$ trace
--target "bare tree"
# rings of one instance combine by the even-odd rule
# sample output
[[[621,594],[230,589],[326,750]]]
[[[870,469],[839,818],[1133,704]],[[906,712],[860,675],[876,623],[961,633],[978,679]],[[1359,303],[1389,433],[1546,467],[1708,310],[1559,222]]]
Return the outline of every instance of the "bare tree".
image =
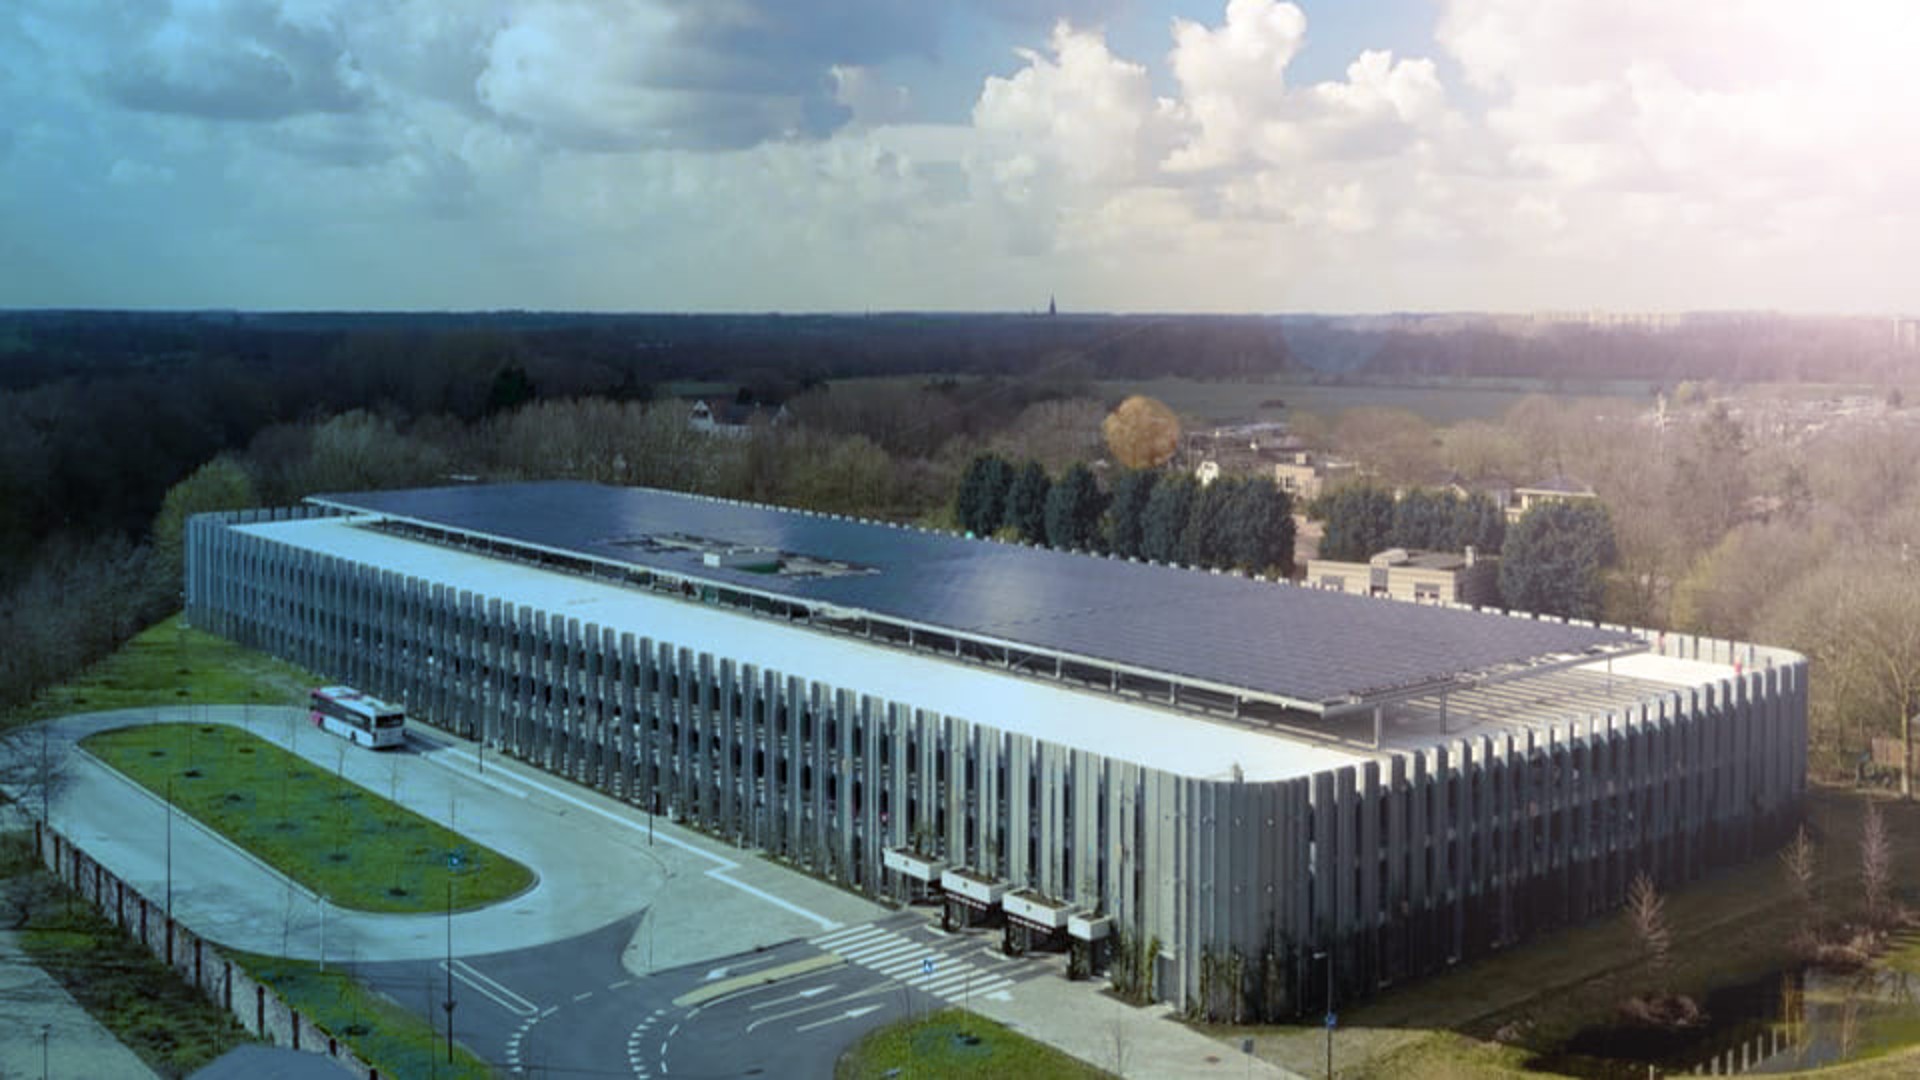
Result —
[[[1113,1072],[1116,1077],[1125,1077],[1131,1054],[1130,1032],[1128,1026],[1128,1018],[1125,1006],[1116,1002],[1114,1013],[1110,1020],[1108,1031],[1113,1062]]]
[[[1642,871],[1634,879],[1629,888],[1626,908],[1629,922],[1642,951],[1650,981],[1656,984],[1653,989],[1662,990],[1670,956],[1671,938],[1664,914],[1664,902],[1650,877]]]
[[[51,804],[69,783],[67,747],[65,741],[53,739],[48,725],[43,724],[13,728],[0,735],[0,798],[10,800],[28,813],[44,821],[49,819]]]
[[[1804,824],[1798,828],[1794,838],[1780,854],[1783,871],[1800,913],[1801,921],[1800,935],[1803,941],[1810,939],[1813,931],[1812,921],[1814,916],[1813,889],[1817,865],[1817,851]]]
[[[1884,818],[1876,802],[1869,798],[1866,802],[1862,819],[1860,880],[1869,924],[1877,929],[1887,923],[1889,891],[1892,871],[1892,853]]]

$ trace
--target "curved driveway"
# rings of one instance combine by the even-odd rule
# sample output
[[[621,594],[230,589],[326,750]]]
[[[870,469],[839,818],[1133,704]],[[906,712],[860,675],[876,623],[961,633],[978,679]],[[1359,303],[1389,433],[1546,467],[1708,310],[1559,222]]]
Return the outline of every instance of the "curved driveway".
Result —
[[[303,710],[261,706],[191,706],[84,714],[48,722],[55,754],[66,756],[68,778],[51,803],[52,822],[116,874],[164,903],[170,871],[174,914],[200,934],[231,947],[277,955],[361,962],[439,958],[449,950],[465,957],[574,938],[644,911],[647,916],[621,959],[634,972],[662,969],[802,937],[883,914],[885,909],[742,852],[648,817],[624,804],[493,754],[477,759],[472,744],[414,727],[405,752],[373,752],[311,728]],[[398,915],[351,912],[334,907],[181,814],[168,815],[163,801],[73,746],[88,734],[114,727],[189,720],[240,726],[528,865],[539,877],[532,890],[485,908],[457,914]]]

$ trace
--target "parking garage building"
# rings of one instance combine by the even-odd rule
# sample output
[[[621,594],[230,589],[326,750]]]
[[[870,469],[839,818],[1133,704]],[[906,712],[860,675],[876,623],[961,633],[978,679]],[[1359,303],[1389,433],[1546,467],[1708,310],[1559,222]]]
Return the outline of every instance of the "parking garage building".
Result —
[[[298,508],[195,516],[187,528],[187,607],[195,624],[406,706],[414,718],[877,897],[940,897],[955,919],[1007,920],[1019,938],[1069,944],[1079,967],[1113,963],[1135,990],[1223,1019],[1278,1018],[1322,1009],[1330,976],[1342,1001],[1615,908],[1638,871],[1669,887],[1765,848],[1794,820],[1804,786],[1805,660],[1768,647],[1381,599],[661,491],[547,482],[321,496]]]

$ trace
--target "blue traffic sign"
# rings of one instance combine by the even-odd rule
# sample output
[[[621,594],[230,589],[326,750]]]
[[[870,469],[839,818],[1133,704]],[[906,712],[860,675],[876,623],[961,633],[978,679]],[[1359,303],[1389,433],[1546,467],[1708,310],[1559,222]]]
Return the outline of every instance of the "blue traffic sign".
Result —
[[[924,957],[921,962],[921,972],[923,976],[931,976],[935,970],[935,960],[931,957]]]
[[[1325,1014],[1325,1026],[1329,1029],[1334,1029],[1337,1025],[1337,1013],[1330,1011]]]

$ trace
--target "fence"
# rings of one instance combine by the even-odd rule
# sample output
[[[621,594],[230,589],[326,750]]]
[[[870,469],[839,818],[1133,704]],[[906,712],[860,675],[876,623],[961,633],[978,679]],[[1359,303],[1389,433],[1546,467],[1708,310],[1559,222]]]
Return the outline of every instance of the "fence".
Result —
[[[218,948],[172,918],[161,905],[113,874],[62,834],[43,823],[35,823],[35,841],[38,858],[51,872],[212,1002],[230,1012],[250,1034],[274,1045],[328,1056],[362,1080],[380,1080],[380,1071],[360,1059],[350,1048],[288,1004],[270,985],[260,982]]]

